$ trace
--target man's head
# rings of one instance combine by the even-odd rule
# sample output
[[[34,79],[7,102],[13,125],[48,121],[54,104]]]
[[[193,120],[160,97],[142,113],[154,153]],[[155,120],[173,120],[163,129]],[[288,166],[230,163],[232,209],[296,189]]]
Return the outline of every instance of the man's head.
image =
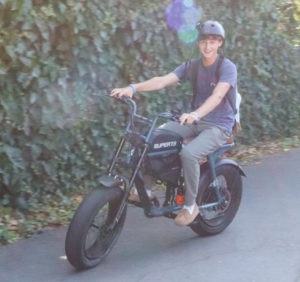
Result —
[[[204,39],[205,39],[209,36],[214,36],[219,39],[222,40],[222,45],[220,46],[221,48],[224,44],[225,40],[225,31],[223,27],[219,22],[211,20],[209,20],[207,21],[198,23],[196,27],[199,33],[198,37],[198,41]]]
[[[209,21],[204,22],[197,25],[197,30],[199,31],[198,40],[199,47],[204,59],[211,59],[216,57],[218,49],[224,45],[225,37],[225,32],[223,26],[219,23],[218,22],[209,20]]]

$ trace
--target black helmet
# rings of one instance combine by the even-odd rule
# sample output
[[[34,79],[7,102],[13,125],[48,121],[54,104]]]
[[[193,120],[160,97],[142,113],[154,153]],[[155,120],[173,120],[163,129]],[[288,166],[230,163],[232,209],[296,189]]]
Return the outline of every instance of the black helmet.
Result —
[[[196,27],[199,32],[198,39],[206,35],[215,35],[219,36],[223,39],[223,43],[222,46],[223,46],[225,39],[225,31],[223,27],[219,22],[211,20],[210,20],[203,22],[199,22],[196,26]]]

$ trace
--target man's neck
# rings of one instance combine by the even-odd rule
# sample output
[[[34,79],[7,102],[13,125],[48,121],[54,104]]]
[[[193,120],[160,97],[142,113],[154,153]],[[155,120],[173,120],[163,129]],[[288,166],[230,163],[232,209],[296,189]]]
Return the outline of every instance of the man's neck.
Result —
[[[208,58],[202,57],[202,62],[205,67],[211,66],[215,62],[217,58],[217,53],[216,55],[210,58]]]

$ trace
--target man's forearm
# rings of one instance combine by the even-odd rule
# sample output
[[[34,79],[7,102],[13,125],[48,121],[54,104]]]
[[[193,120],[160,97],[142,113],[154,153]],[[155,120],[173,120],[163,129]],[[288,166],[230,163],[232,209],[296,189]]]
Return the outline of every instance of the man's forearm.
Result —
[[[137,92],[141,92],[146,91],[144,92],[151,91],[156,91],[162,89],[179,81],[179,79],[172,73],[169,74],[164,76],[156,77],[154,77],[146,81],[138,83],[134,83]]]
[[[214,96],[210,96],[198,109],[193,112],[196,112],[198,114],[199,118],[201,118],[205,116],[218,106],[218,105],[221,101],[221,100]]]
[[[179,78],[173,73],[166,74],[168,75],[153,78],[143,82],[131,84],[129,86],[121,88],[116,88],[112,90],[110,96],[118,98],[125,96],[132,98],[134,93],[136,92],[151,91],[159,90],[163,88],[171,85],[179,81]]]
[[[164,87],[161,81],[160,77],[154,77],[150,79],[143,82],[138,83],[134,83],[135,88],[136,86],[136,91],[139,92],[140,92],[154,91],[162,89]]]
[[[209,96],[206,100],[198,109],[193,112],[196,112],[198,114],[199,118],[201,118],[205,116],[217,107],[225,96],[231,86],[227,83],[219,83],[215,89],[214,90],[211,96]]]

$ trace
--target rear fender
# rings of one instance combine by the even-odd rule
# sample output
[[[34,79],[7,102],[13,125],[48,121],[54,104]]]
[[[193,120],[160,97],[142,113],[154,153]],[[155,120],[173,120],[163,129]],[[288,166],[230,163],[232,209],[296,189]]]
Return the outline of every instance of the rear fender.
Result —
[[[216,168],[218,167],[226,164],[231,165],[237,167],[240,173],[240,175],[246,177],[246,175],[244,171],[240,165],[238,163],[231,159],[223,158],[221,158],[216,161]]]
[[[220,158],[216,160],[216,164],[215,166],[216,168],[221,166],[224,165],[231,165],[238,168],[240,175],[246,177],[246,175],[244,171],[240,165],[238,163],[231,159],[224,158]],[[201,165],[201,179],[206,173],[210,173],[210,167],[208,162],[206,162]]]

